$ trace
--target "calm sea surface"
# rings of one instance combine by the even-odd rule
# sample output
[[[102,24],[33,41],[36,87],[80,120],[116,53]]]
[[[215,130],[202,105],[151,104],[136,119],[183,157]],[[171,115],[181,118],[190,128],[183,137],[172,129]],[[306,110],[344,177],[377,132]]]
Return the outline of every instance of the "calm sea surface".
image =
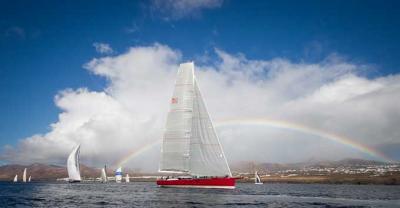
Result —
[[[113,183],[102,184],[98,183],[79,183],[75,184],[61,183],[16,183],[0,182],[0,207],[400,207],[400,186],[356,185],[321,185],[299,184],[269,184],[259,185],[239,183],[235,190],[186,189],[166,188],[160,188],[150,182],[133,182],[128,184],[124,183],[119,184]]]

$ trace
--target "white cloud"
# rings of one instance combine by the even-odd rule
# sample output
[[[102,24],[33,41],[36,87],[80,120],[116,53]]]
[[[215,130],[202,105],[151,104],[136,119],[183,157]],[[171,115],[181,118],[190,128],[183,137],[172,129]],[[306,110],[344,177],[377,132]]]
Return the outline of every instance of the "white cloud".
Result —
[[[175,20],[180,19],[186,17],[194,17],[199,16],[204,9],[212,9],[221,7],[223,3],[223,0],[152,0],[151,3],[150,8],[155,15],[160,15],[165,20]]]
[[[98,53],[103,54],[108,54],[113,53],[113,50],[109,44],[105,43],[101,43],[95,42],[94,44],[93,42],[93,47],[95,47],[95,49]]]
[[[228,118],[255,118],[264,117],[298,123],[349,137],[358,142],[373,146],[384,146],[388,144],[399,144],[400,132],[398,125],[400,118],[400,76],[396,75],[370,79],[358,74],[366,68],[331,56],[319,63],[294,63],[286,59],[258,60],[249,60],[243,54],[233,55],[217,49],[216,54],[221,59],[214,63],[197,67],[196,75],[211,115],[216,122]],[[86,89],[68,89],[61,92],[55,97],[55,103],[62,111],[57,122],[51,125],[51,131],[43,135],[37,135],[21,140],[16,147],[8,146],[2,153],[2,159],[12,162],[63,162],[74,144],[82,143],[81,156],[84,163],[95,165],[107,164],[113,165],[127,154],[161,138],[165,123],[169,100],[172,93],[177,68],[181,58],[180,52],[159,44],[146,47],[135,47],[120,55],[93,59],[84,66],[92,73],[108,79],[108,86],[102,91],[97,92]],[[229,161],[250,160],[277,162],[297,162],[312,158],[323,159],[340,159],[346,157],[367,157],[363,153],[338,143],[302,133],[263,126],[226,126],[217,129]],[[158,168],[159,147],[155,147],[129,162],[129,166],[154,171]]]

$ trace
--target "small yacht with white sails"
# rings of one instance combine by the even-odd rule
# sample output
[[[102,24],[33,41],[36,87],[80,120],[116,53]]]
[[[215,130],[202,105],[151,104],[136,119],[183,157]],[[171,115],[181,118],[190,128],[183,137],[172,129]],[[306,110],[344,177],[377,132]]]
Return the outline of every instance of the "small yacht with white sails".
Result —
[[[255,175],[255,184],[258,184],[259,185],[264,183],[262,182],[260,177],[257,172],[256,170]]]
[[[27,181],[27,175],[26,177],[27,173],[27,168],[25,168],[23,172],[23,174],[22,181],[26,183]]]
[[[68,181],[72,183],[77,182],[81,182],[80,168],[79,161],[80,148],[80,144],[78,144],[73,150],[70,154],[67,161],[68,180]]]

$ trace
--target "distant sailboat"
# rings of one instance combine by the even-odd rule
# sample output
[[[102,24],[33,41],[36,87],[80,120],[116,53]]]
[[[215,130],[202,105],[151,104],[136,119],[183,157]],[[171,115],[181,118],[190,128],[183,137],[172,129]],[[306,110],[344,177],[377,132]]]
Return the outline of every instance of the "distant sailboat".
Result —
[[[262,183],[261,179],[258,174],[256,170],[255,175],[255,184],[263,184],[263,181]]]
[[[67,167],[69,179],[69,182],[80,182],[81,180],[79,164],[80,145],[79,143],[73,150],[70,154],[67,161]]]
[[[26,178],[27,180],[26,176],[27,172],[27,168],[25,168],[23,174],[23,179],[22,177],[23,182],[27,182],[27,181]]]
[[[18,180],[18,175],[14,175],[16,176],[14,177],[13,182],[17,182]]]
[[[127,184],[128,183],[130,182],[129,174],[126,174],[125,180]]]
[[[28,182],[31,182],[31,176],[29,176]]]
[[[116,170],[115,175],[115,179],[117,183],[120,183],[122,180],[122,167],[120,167]]]
[[[157,185],[164,187],[205,188],[222,188],[231,189],[235,188],[235,179],[232,175],[219,140],[199,89],[198,82],[194,73],[194,62],[190,62],[180,64],[177,75],[174,92],[170,102],[170,110],[167,117],[167,121],[161,151],[161,159],[159,167],[159,172],[181,174],[186,177],[174,178],[169,177],[157,179]]]
[[[106,167],[102,168],[101,173],[101,182],[103,183],[107,182],[106,168],[104,168]]]

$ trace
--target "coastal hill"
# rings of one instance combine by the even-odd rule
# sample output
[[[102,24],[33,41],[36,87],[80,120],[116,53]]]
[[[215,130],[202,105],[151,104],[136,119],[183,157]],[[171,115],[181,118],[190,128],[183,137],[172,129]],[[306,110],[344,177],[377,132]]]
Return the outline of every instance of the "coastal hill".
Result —
[[[58,178],[63,178],[68,177],[67,171],[66,167],[54,165],[49,165],[36,163],[29,165],[19,165],[15,164],[0,166],[0,181],[10,181],[14,178],[15,174],[19,174],[18,175],[19,180],[21,180],[24,168],[27,168],[27,177],[32,176],[32,180],[55,180]],[[83,176],[92,177],[99,177],[100,173],[99,169],[89,167],[81,164],[80,169]]]
[[[251,161],[244,161],[231,164],[231,169],[234,176],[242,177],[241,182],[253,182],[254,178],[254,172],[257,170],[263,181],[267,182],[286,183],[339,183],[362,184],[400,184],[400,163],[386,163],[372,160],[352,159],[345,159],[337,161],[309,161],[301,163],[282,164],[278,163],[259,163]],[[13,164],[0,166],[0,181],[11,181],[17,173],[20,181],[24,168],[27,168],[27,177],[32,176],[32,181],[53,181],[59,178],[66,178],[68,174],[65,166],[51,165],[35,163],[30,165],[21,165]],[[80,167],[82,178],[96,178],[100,176],[100,169],[91,167],[81,164]],[[124,172],[129,173],[129,175],[139,177],[133,180],[142,180],[147,181],[151,179],[145,179],[141,176],[153,176],[160,175],[160,173],[143,173],[137,170],[130,170],[125,168]],[[112,169],[107,169],[107,176],[113,176],[114,174]]]
[[[245,161],[231,165],[231,167],[234,174],[242,177],[241,181],[245,182],[250,182],[254,181],[254,172],[257,171],[263,181],[278,183],[332,183],[355,184],[387,184],[389,185],[400,184],[400,163],[388,163],[370,160],[354,159],[345,159],[338,161],[310,161],[302,163],[283,164],[273,163],[258,163],[250,161]]]
[[[367,160],[350,158],[346,158],[338,161],[324,161],[310,160],[306,162],[294,163],[266,163],[250,161],[245,161],[237,162],[231,165],[232,171],[237,172],[254,172],[255,170],[263,172],[280,171],[295,169],[303,169],[308,167],[323,168],[327,168],[350,167],[355,167],[374,166],[389,165],[389,163],[371,160]]]

